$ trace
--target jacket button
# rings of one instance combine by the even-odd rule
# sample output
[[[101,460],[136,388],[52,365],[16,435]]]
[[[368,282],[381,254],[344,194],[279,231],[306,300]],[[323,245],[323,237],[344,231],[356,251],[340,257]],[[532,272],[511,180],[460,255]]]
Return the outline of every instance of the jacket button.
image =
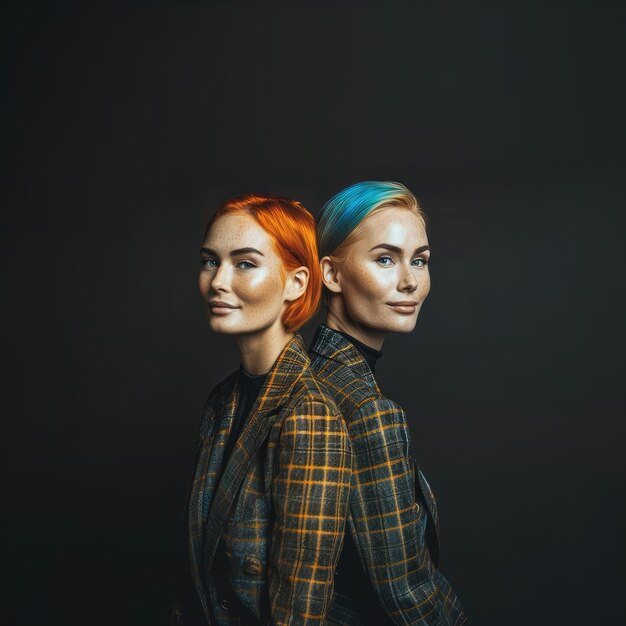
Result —
[[[260,560],[251,556],[245,558],[244,569],[245,573],[252,575],[258,575],[262,574],[263,568],[262,564]]]
[[[420,507],[419,503],[416,502],[414,506],[415,506],[416,512],[417,513],[419,513],[420,509]]]
[[[221,600],[219,604],[222,609],[228,612],[230,609],[230,601],[225,598]]]

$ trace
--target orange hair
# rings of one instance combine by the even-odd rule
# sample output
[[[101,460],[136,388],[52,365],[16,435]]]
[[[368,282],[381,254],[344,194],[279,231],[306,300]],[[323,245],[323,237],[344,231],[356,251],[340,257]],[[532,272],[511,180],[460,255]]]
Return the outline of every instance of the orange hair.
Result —
[[[247,213],[254,217],[261,226],[272,238],[277,252],[281,258],[285,271],[291,271],[303,266],[309,270],[309,279],[306,291],[299,299],[289,303],[281,319],[287,332],[295,332],[311,318],[319,308],[322,282],[318,258],[314,218],[299,202],[283,197],[246,194],[230,199],[220,206],[208,222],[205,232],[205,238],[212,225],[219,217],[234,212]]]

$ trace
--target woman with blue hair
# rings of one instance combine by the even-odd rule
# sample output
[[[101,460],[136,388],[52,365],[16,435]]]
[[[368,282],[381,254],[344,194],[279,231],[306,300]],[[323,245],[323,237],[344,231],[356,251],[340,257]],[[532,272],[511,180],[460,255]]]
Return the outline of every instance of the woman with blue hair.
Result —
[[[413,194],[399,182],[357,182],[334,196],[324,205],[316,225],[327,308],[326,322],[318,329],[309,351],[313,372],[324,382],[345,420],[353,449],[353,477],[344,549],[335,575],[335,592],[327,618],[330,624],[422,624],[426,626],[459,626],[467,621],[460,603],[438,568],[437,511],[435,499],[421,471],[409,456],[409,433],[406,417],[400,406],[383,396],[374,377],[375,365],[388,332],[408,333],[414,329],[420,308],[431,289],[428,264],[430,254],[423,213]]]

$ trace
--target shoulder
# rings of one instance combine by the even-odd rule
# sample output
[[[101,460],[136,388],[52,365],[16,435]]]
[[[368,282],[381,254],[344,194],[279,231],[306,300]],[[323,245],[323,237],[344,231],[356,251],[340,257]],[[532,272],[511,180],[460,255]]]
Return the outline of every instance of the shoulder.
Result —
[[[298,403],[302,402],[319,403],[323,404],[331,408],[335,413],[339,413],[337,409],[335,401],[324,382],[319,379],[309,367],[304,367],[294,387],[293,394],[294,398]]]
[[[410,435],[405,414],[401,407],[395,402],[379,394],[368,396],[354,410],[350,416],[345,416],[350,438],[355,450],[387,448],[393,445],[399,445],[408,452],[408,445],[410,441]]]
[[[332,396],[325,387],[314,375],[309,368],[305,368],[293,387],[290,398],[283,410],[282,430],[284,434],[296,434],[310,436],[333,434],[341,438],[347,435],[347,430],[340,412]]]
[[[384,396],[379,392],[372,390],[375,393],[370,393],[362,397],[359,402],[355,404],[354,409],[350,417],[350,421],[375,421],[387,425],[395,423],[399,425],[405,424],[406,418],[402,408],[394,401]]]
[[[374,383],[357,375],[348,365],[326,358],[320,368],[314,368],[315,375],[325,388],[333,397],[343,413],[351,412],[364,402],[381,396]]]
[[[386,416],[387,420],[394,419],[399,422],[404,421],[404,415],[401,407],[394,401],[382,395],[376,385],[358,376],[348,367],[335,362],[332,367],[327,368],[320,377],[322,383],[335,400],[345,419],[349,422],[356,419],[375,415]]]

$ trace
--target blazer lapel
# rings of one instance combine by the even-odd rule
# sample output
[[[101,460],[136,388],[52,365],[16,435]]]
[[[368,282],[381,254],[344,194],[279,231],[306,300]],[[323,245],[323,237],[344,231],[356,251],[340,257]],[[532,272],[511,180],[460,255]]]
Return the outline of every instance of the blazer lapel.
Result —
[[[203,488],[202,507],[202,516],[205,520],[211,506],[220,478],[224,452],[233,424],[239,400],[240,391],[236,379],[231,392],[225,399],[223,403],[214,419],[217,426],[210,448],[208,451],[209,457],[205,483]]]
[[[375,389],[377,393],[381,393],[372,371],[360,351],[346,338],[340,333],[329,328],[322,323],[318,328],[308,351],[335,363],[329,363],[330,371],[336,371],[337,364],[349,368],[354,376],[362,380]]]
[[[226,385],[225,395],[208,404],[203,417],[201,435],[198,448],[195,473],[190,500],[189,513],[189,531],[192,577],[203,607],[208,617],[207,604],[202,573],[203,551],[203,530],[211,503],[214,497],[220,473],[225,444],[231,430],[239,395],[235,378],[232,385]]]
[[[204,571],[209,578],[218,544],[226,522],[236,501],[242,483],[260,447],[266,439],[275,420],[290,395],[291,390],[309,362],[300,337],[296,335],[285,348],[271,369],[232,452],[215,493],[206,521],[204,532]]]
[[[334,362],[350,368],[354,375],[360,378],[373,387],[377,392],[381,393],[372,372],[365,359],[356,347],[340,333],[333,330],[322,324],[318,329],[310,347],[310,352],[315,353],[329,360],[330,363]],[[437,566],[439,559],[438,523],[437,509],[434,497],[426,480],[417,463],[413,460],[415,468],[415,494],[417,501],[423,505],[427,514],[426,540],[433,563]]]
[[[440,550],[439,543],[439,523],[436,504],[434,496],[426,479],[416,461],[414,461],[415,484],[416,498],[424,506],[427,516],[427,523],[425,531],[425,537],[432,563],[438,568],[439,564],[439,554]]]

